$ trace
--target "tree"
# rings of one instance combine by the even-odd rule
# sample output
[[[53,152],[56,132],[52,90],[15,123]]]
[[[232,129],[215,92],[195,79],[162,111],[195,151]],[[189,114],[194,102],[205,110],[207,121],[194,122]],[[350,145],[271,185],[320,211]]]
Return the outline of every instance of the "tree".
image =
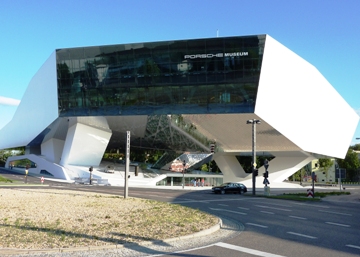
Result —
[[[304,167],[303,167],[287,179],[290,181],[290,180],[295,181],[300,181],[301,184],[302,182],[302,181],[305,175],[306,175],[306,171]]]
[[[330,167],[332,167],[334,163],[335,162],[330,159],[326,158],[322,158],[318,159],[318,162],[321,169],[325,172],[326,180],[327,182],[328,180],[328,169],[329,171]]]
[[[209,171],[208,168],[207,164],[203,164],[201,167],[201,171]]]
[[[3,161],[1,162],[6,163],[8,157],[15,155],[17,156],[20,155],[24,155],[25,151],[25,148],[23,147],[15,147],[17,148],[12,148],[0,150],[0,161]]]
[[[354,146],[350,146],[350,149],[357,151],[360,151],[360,144],[355,144]]]
[[[360,166],[360,162],[357,153],[352,150],[350,146],[344,159],[337,159],[337,162],[340,168],[345,168],[347,172],[347,179],[351,180],[355,180],[356,178],[357,170]]]

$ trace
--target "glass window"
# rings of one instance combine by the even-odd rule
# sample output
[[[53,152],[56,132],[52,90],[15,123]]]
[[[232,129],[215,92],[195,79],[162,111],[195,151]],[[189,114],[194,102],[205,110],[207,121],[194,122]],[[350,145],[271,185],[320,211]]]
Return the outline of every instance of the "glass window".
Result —
[[[262,58],[265,36],[252,36],[248,37],[239,37],[204,39],[146,43],[66,49],[57,50],[57,69],[60,116],[85,115],[94,115],[94,108],[104,107],[97,109],[96,115],[118,115],[120,110],[123,115],[138,113],[151,115],[155,113],[160,114],[179,113],[221,113],[252,112],[254,107]],[[187,108],[177,109],[180,105]]]

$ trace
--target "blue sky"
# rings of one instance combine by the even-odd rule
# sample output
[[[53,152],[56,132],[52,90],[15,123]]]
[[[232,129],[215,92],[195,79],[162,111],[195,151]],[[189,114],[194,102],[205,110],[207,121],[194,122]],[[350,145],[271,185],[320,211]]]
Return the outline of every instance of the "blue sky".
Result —
[[[315,66],[360,116],[360,0],[247,0],[140,0],[136,1],[122,0],[62,0],[58,1],[44,0],[0,0],[0,6],[0,50],[0,129],[11,119],[31,79],[55,49],[60,48],[169,40],[213,37],[220,36],[235,36],[261,34],[268,34]],[[354,139],[360,136],[360,126],[359,124],[351,144],[360,143]]]

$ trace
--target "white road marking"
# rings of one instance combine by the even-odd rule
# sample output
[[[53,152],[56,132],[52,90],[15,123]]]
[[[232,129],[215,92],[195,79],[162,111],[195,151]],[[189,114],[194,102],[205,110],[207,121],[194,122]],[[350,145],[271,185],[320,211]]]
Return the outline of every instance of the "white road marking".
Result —
[[[228,206],[230,205],[222,204],[217,204],[220,206]]]
[[[259,211],[266,214],[270,214],[273,215],[275,213],[271,212],[265,211]]]
[[[234,201],[243,201],[247,199],[217,199],[215,200],[205,200],[208,202],[217,202]],[[200,203],[204,200],[192,200],[194,199],[187,201],[183,201],[175,199],[174,200],[173,204],[174,203],[188,203],[192,202],[192,203],[196,202],[200,202]],[[186,198],[182,198],[180,199],[184,199]]]
[[[304,206],[314,207],[323,208],[327,208],[325,209],[331,208],[329,206],[315,205],[311,205],[303,203],[291,203],[294,204]]]
[[[279,204],[266,202],[261,202],[261,204],[273,205],[277,206],[288,207],[293,207],[290,205]]]
[[[237,214],[246,215],[248,214],[246,213],[238,212],[224,209],[210,208],[209,206],[209,209],[217,211],[221,211],[233,213]]]
[[[330,222],[324,222],[327,224],[339,226],[346,227],[350,227],[350,225],[343,224]]]
[[[272,207],[268,206],[260,205],[255,205],[255,206],[263,208],[273,209],[278,210],[291,212],[291,210],[279,208]]]
[[[295,216],[288,216],[291,218],[299,219],[304,220],[308,219],[307,218]]]
[[[286,233],[290,234],[303,237],[313,239],[317,239],[317,237],[314,237],[309,235],[301,234],[293,232],[288,232]]]
[[[242,252],[250,254],[257,256],[268,257],[283,257],[285,256],[275,254],[267,253],[269,252],[264,252],[248,248],[243,247],[230,244],[220,242],[213,245],[217,246]]]
[[[186,252],[195,251],[211,247],[216,246],[233,250],[250,254],[257,256],[266,257],[286,257],[284,256],[275,254],[267,253],[269,252],[264,252],[252,249],[234,245],[221,242],[213,244],[212,244],[205,246],[195,248],[179,251],[174,252],[169,255],[178,255],[177,254]],[[148,255],[148,257],[154,257],[168,255],[170,254],[168,253],[162,253],[164,254]]]
[[[319,212],[323,212],[333,214],[341,215],[348,216],[352,216],[352,214],[344,213],[334,212],[330,211],[318,210]]]
[[[249,208],[240,207],[236,207],[243,210],[249,210]]]
[[[346,245],[347,247],[356,248],[354,249],[359,249],[360,251],[360,246],[352,245]]]
[[[260,225],[261,224],[249,223],[245,223],[248,225],[259,227],[264,228],[268,228],[268,226]]]

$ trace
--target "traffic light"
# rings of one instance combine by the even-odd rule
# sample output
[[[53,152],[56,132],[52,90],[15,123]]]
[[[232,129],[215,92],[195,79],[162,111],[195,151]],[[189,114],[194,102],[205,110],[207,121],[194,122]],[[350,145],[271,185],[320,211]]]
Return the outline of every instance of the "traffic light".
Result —
[[[266,178],[268,178],[268,171],[265,171],[265,173],[263,173],[263,177]]]
[[[213,153],[214,153],[215,149],[215,144],[210,144],[210,152]]]
[[[254,168],[253,172],[254,176],[258,176],[258,169]]]

